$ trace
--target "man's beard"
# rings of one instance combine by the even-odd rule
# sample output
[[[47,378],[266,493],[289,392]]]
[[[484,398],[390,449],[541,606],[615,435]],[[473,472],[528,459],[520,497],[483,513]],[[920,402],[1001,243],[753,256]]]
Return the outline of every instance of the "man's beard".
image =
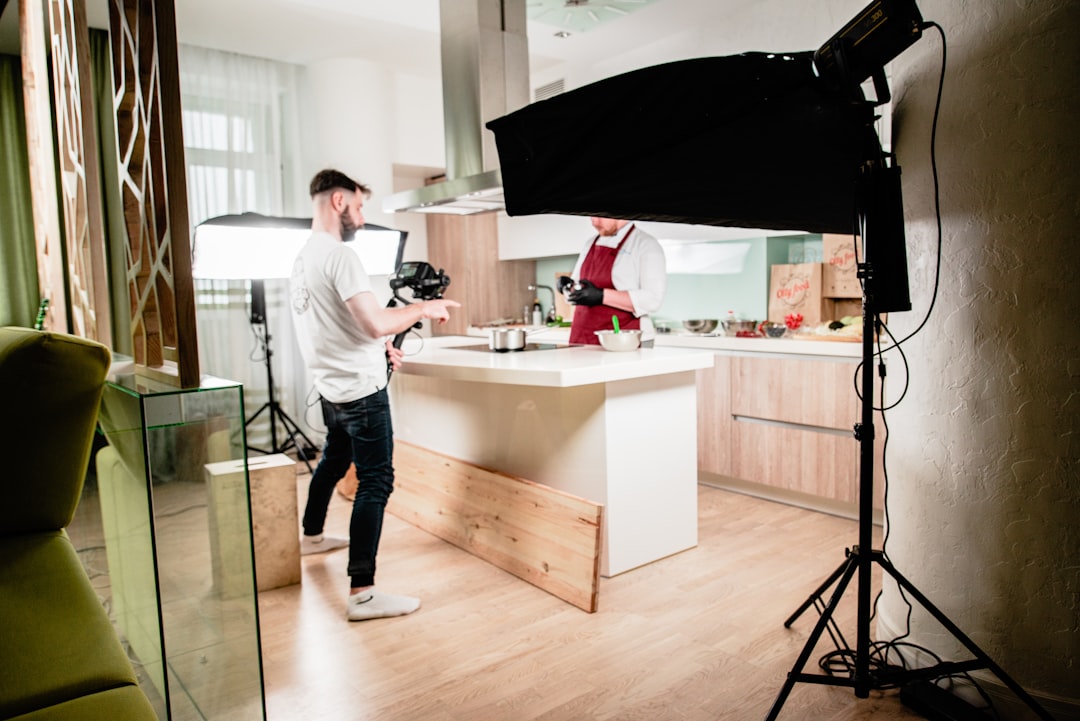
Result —
[[[351,219],[351,217],[347,209],[341,212],[339,216],[341,224],[341,232],[342,240],[347,242],[353,240],[358,229],[362,227],[355,224]]]

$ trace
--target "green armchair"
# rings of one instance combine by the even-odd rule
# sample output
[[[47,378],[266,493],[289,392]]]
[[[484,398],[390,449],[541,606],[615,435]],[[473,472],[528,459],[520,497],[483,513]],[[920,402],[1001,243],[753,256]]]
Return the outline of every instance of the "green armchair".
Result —
[[[134,670],[103,607],[95,593],[65,531],[79,502],[110,355],[106,346],[72,336],[12,327],[0,328],[0,458],[0,650],[0,719],[31,721],[151,720],[157,717],[147,697],[138,686]]]

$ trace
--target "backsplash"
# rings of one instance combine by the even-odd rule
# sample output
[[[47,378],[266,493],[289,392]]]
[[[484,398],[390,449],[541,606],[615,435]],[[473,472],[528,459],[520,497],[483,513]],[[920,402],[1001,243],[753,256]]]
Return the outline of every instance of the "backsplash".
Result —
[[[684,272],[685,264],[675,258],[687,244],[681,244],[672,251],[668,246],[669,270],[667,293],[660,311],[654,315],[654,320],[680,320],[696,318],[724,319],[730,309],[739,317],[760,320],[767,317],[770,267],[778,263],[822,262],[822,242],[820,234],[802,235],[761,237],[732,241],[712,241],[688,245],[699,247],[726,246],[718,250],[734,250],[738,246],[737,252],[712,254],[717,256],[739,258],[737,263],[708,265],[716,272]],[[552,286],[556,274],[572,270],[576,261],[575,255],[536,259],[537,283]],[[546,311],[549,297],[545,293],[539,297]]]

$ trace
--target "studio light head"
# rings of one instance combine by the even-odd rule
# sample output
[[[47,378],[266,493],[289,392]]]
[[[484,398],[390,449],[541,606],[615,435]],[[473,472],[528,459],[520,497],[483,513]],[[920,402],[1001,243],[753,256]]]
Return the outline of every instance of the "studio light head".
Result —
[[[921,37],[924,21],[914,0],[874,0],[814,53],[813,64],[815,72],[831,87],[845,93],[856,94],[860,85],[873,76],[878,104],[889,101],[889,93],[884,74],[884,66]]]

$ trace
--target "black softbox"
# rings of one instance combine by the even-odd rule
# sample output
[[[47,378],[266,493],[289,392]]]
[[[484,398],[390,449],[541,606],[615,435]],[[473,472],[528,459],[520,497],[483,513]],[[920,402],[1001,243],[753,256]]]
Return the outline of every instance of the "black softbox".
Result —
[[[829,89],[813,72],[811,52],[783,54],[755,53],[680,61],[651,67],[606,79],[531,105],[486,124],[495,133],[508,215],[552,213],[810,232],[852,233],[856,231],[855,186],[862,163],[882,153],[873,127],[874,107]]]

